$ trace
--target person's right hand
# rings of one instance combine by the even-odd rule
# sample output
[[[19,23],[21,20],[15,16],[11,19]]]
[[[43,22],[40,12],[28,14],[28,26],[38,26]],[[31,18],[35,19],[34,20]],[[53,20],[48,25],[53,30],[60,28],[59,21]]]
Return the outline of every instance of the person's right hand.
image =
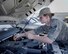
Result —
[[[13,38],[13,40],[18,40],[18,39],[23,37],[27,37],[26,34],[27,33],[20,33],[16,34]]]
[[[22,37],[21,34],[16,34],[13,38],[13,40],[16,40]]]

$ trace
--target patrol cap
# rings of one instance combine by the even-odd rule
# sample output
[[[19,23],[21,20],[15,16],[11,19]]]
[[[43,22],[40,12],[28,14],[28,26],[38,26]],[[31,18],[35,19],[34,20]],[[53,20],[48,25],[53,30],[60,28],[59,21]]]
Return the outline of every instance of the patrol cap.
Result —
[[[38,17],[40,17],[44,15],[45,14],[51,14],[53,17],[54,13],[51,13],[50,9],[47,7],[48,8],[43,8],[39,13]]]

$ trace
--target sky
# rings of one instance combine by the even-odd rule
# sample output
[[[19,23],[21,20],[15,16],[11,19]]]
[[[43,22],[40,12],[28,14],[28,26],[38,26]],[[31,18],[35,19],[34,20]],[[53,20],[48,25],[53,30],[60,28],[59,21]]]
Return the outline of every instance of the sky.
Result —
[[[60,13],[64,12],[68,12],[68,0],[55,0],[48,6],[51,10],[51,12],[55,13],[58,12],[62,12]]]

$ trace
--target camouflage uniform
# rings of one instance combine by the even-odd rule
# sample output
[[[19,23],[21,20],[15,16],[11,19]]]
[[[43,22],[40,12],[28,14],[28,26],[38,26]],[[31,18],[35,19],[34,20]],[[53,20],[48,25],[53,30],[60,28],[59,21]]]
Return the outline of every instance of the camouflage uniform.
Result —
[[[49,38],[54,41],[56,40],[61,41],[67,41],[68,39],[68,33],[67,35],[68,29],[65,23],[64,22],[57,19],[51,19],[50,26],[46,26],[46,25],[40,27],[34,30],[35,33],[38,34],[43,33],[47,33],[48,34],[48,38]]]

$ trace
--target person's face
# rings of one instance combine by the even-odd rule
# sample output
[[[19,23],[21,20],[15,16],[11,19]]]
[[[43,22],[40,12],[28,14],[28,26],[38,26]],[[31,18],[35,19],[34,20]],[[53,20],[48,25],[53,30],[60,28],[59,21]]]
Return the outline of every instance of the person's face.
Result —
[[[49,15],[44,15],[40,17],[39,16],[41,23],[45,23],[46,24],[50,22],[50,20]]]

